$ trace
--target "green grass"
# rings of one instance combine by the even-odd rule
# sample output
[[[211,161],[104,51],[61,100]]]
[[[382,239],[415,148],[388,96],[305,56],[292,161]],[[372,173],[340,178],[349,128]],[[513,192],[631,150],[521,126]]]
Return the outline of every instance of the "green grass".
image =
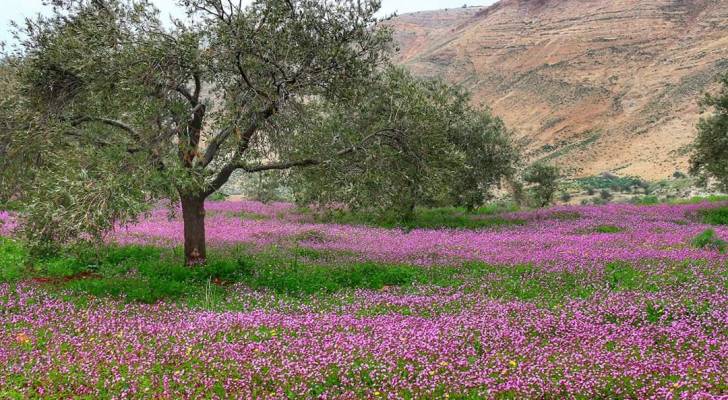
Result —
[[[471,211],[461,208],[452,207],[434,208],[417,208],[411,218],[405,220],[396,214],[373,215],[372,213],[339,211],[330,212],[318,217],[320,222],[375,226],[389,228],[420,229],[480,229],[500,226],[519,225],[526,222],[515,219],[507,219],[497,215],[498,213],[518,210],[514,205],[490,205]]]
[[[705,202],[719,202],[728,201],[728,195],[710,195],[706,196],[695,196],[688,199],[681,199],[673,201],[673,203],[678,204],[695,204]]]
[[[255,289],[267,289],[278,293],[310,295],[320,293],[331,293],[346,289],[380,289],[386,286],[402,286],[425,280],[420,267],[402,265],[391,265],[372,263],[359,263],[334,267],[314,264],[300,264],[295,262],[284,264],[248,264],[241,272],[240,281]]]
[[[24,248],[18,243],[12,240],[6,238],[0,237],[0,282],[10,282],[19,280],[25,275],[25,265],[28,255]]]
[[[715,225],[728,225],[728,207],[719,207],[717,208],[713,208],[701,210],[700,215],[703,222],[708,224]]]
[[[621,227],[620,227],[612,225],[598,225],[594,230],[595,232],[600,233],[617,233],[622,232],[625,230]]]
[[[640,290],[653,291],[657,290],[657,286],[652,281],[646,273],[636,268],[629,263],[617,261],[606,264],[604,268],[605,281],[610,289],[615,291],[636,290]]]
[[[9,211],[21,211],[22,209],[22,205],[20,202],[12,200],[8,200],[10,201],[0,201],[0,210]]]
[[[211,282],[220,285],[232,283],[242,283],[254,289],[264,289],[286,295],[308,295],[320,293],[330,293],[346,289],[380,289],[386,286],[402,286],[416,283],[445,282],[452,271],[421,268],[413,265],[384,264],[369,262],[326,265],[300,261],[297,255],[304,255],[313,258],[321,253],[315,250],[299,248],[295,259],[280,253],[249,254],[224,252],[213,254],[205,266],[192,268],[182,265],[178,250],[169,250],[143,246],[108,247],[97,250],[84,249],[31,260],[20,244],[3,238],[0,244],[0,277],[6,282],[26,277],[42,278],[44,282],[51,282],[65,288],[98,296],[124,296],[127,300],[150,303],[163,299],[176,299],[204,292]],[[26,271],[24,265],[32,263],[30,272]]]
[[[81,305],[90,300],[86,296],[123,298],[127,302],[153,303],[164,300],[210,309],[235,309],[255,300],[229,300],[229,286],[234,283],[271,293],[277,301],[305,304],[314,298],[323,299],[324,303],[335,308],[343,297],[330,295],[338,292],[351,293],[358,289],[378,290],[389,288],[402,292],[418,293],[424,287],[438,287],[465,293],[481,293],[493,299],[528,301],[543,307],[556,307],[571,299],[590,297],[595,290],[623,291],[627,290],[650,291],[683,286],[695,280],[692,267],[688,265],[678,265],[661,275],[652,275],[629,263],[613,262],[604,266],[604,276],[598,280],[586,273],[548,272],[530,265],[498,266],[477,262],[433,267],[369,262],[337,262],[321,251],[300,247],[292,249],[271,248],[261,253],[250,252],[244,247],[214,249],[206,265],[192,268],[182,265],[181,250],[139,246],[110,246],[98,249],[88,248],[73,248],[52,256],[31,258],[20,242],[0,238],[0,278],[2,282],[13,282],[23,279],[34,279],[52,291],[59,289],[60,294],[72,292],[70,299]],[[386,312],[409,313],[413,310],[381,308],[362,309],[364,315]],[[443,310],[430,312],[450,312],[447,304]]]
[[[707,229],[699,234],[693,239],[691,243],[693,247],[698,248],[704,249],[715,250],[721,252],[725,252],[728,245],[725,241],[719,238],[716,233],[713,229]]]

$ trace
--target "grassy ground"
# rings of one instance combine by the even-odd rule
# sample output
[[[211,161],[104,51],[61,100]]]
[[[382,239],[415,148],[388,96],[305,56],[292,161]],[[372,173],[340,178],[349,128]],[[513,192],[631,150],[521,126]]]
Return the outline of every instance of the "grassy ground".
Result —
[[[540,246],[561,256],[553,265],[500,265],[463,261],[426,265],[358,261],[339,250],[319,250],[299,244],[262,247],[213,245],[207,266],[183,267],[181,249],[146,246],[75,247],[39,256],[32,255],[21,241],[0,237],[0,355],[12,368],[0,372],[0,398],[116,398],[128,392],[128,398],[283,398],[587,398],[648,398],[667,393],[687,397],[695,393],[720,394],[727,390],[720,350],[725,343],[724,314],[728,275],[724,260],[655,260],[584,262],[570,258],[577,252],[561,252],[561,243],[593,237],[595,243],[634,239],[637,223],[627,224],[621,219],[596,218],[586,225],[578,212],[555,210],[529,240],[545,236],[558,224],[571,226],[550,246]],[[456,209],[419,210],[409,226],[350,214],[329,216],[330,220],[380,226],[482,228],[478,221],[500,219],[495,208],[470,213]],[[686,248],[725,250],[725,228],[701,226],[683,239]],[[719,225],[728,223],[726,207],[695,212],[696,221]],[[468,235],[472,232],[446,231],[443,235]],[[513,251],[521,251],[527,243],[518,240]],[[473,376],[487,379],[473,385]]]
[[[693,276],[693,267],[687,264],[677,264],[668,270],[651,271],[642,267],[642,263],[634,264],[623,262],[608,263],[599,274],[561,271],[551,272],[528,265],[504,266],[489,265],[481,262],[467,262],[457,265],[429,267],[371,262],[345,263],[328,263],[331,254],[311,249],[300,248],[289,251],[273,248],[261,253],[254,253],[243,247],[213,248],[208,265],[191,268],[182,265],[182,249],[133,246],[73,249],[51,256],[31,258],[21,242],[0,237],[0,283],[29,280],[52,292],[71,298],[82,304],[90,297],[111,297],[127,302],[151,304],[161,301],[173,302],[188,306],[215,309],[237,309],[244,305],[229,301],[227,297],[241,287],[273,295],[286,301],[300,303],[359,290],[394,290],[402,294],[419,291],[422,287],[449,288],[464,293],[479,292],[493,299],[527,301],[543,307],[556,307],[571,299],[586,299],[596,290],[618,291],[623,290],[658,291],[668,289],[677,282],[687,283]],[[707,231],[696,238],[697,247],[713,246],[714,239]],[[613,226],[600,226],[595,230],[599,233],[619,232]]]
[[[510,204],[493,204],[472,210],[456,207],[426,208],[417,208],[411,218],[404,219],[393,214],[377,215],[361,212],[332,211],[315,216],[318,222],[374,226],[388,228],[394,228],[415,229],[419,228],[430,229],[448,228],[453,229],[475,229],[522,224],[523,221],[512,219],[506,219],[498,215],[499,213],[518,210],[517,205]]]

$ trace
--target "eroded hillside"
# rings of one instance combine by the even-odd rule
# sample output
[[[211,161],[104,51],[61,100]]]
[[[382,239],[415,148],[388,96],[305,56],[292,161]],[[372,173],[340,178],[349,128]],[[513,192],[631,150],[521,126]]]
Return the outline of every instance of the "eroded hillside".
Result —
[[[590,175],[608,171],[654,179],[665,177],[687,168],[687,146],[695,135],[695,125],[700,113],[697,101],[701,93],[713,85],[717,74],[728,69],[728,0],[504,0],[490,7],[476,7],[406,14],[392,21],[400,48],[398,60],[418,74],[425,76],[441,76],[470,88],[477,101],[492,107],[522,138],[532,159],[547,158],[555,161],[577,176]]]

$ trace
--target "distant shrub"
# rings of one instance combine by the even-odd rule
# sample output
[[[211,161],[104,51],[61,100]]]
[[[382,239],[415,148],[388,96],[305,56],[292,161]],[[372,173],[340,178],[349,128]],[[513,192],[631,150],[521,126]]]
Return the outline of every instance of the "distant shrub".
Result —
[[[725,252],[728,243],[718,237],[716,233],[713,229],[707,229],[695,237],[692,241],[692,246],[698,248],[713,250],[716,250],[720,252]]]
[[[562,202],[567,203],[571,201],[572,197],[570,193],[565,192],[561,194],[560,199]]]
[[[613,196],[609,190],[603,189],[600,193],[600,198],[605,201],[607,201],[611,200]]]
[[[506,211],[516,211],[513,205],[491,205],[482,207],[474,211],[469,212],[462,208],[449,207],[435,208],[416,208],[411,217],[406,220],[396,213],[371,213],[364,211],[331,211],[317,217],[319,222],[376,226],[388,228],[402,228],[406,230],[417,229],[439,229],[443,228],[456,229],[479,229],[503,226],[524,224],[523,220],[510,218],[506,219],[496,214]]]
[[[700,212],[703,222],[713,225],[728,225],[728,207],[721,207],[717,208],[714,208],[703,210]]]
[[[687,175],[684,173],[680,171],[675,171],[672,176],[676,179],[683,179],[687,178]]]
[[[596,192],[595,193],[595,189],[590,187],[590,188],[587,189],[587,193],[589,196],[593,196]]]
[[[223,201],[227,200],[228,196],[228,195],[222,192],[218,191],[210,195],[208,199],[212,201]]]
[[[555,194],[558,187],[558,183],[560,176],[560,172],[557,166],[541,163],[535,163],[526,170],[523,177],[524,181],[533,185],[530,190],[533,200],[537,206],[544,207],[552,203]]]
[[[620,177],[609,173],[605,173],[598,176],[594,176],[576,179],[576,182],[584,188],[593,190],[606,189],[610,188],[614,191],[620,191],[627,187],[640,186],[646,184],[643,180],[637,177]]]
[[[659,203],[659,199],[657,196],[651,195],[647,195],[645,196],[641,196],[632,198],[630,201],[632,204],[643,205],[654,205]]]

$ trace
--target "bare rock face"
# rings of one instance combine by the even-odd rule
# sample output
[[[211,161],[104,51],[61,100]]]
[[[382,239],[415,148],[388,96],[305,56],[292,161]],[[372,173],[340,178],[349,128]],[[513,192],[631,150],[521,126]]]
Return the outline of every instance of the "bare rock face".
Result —
[[[575,176],[594,175],[604,171],[613,171],[623,175],[637,175],[651,179],[668,177],[677,170],[686,171],[690,144],[696,133],[695,125],[701,114],[697,103],[703,92],[714,87],[718,73],[728,71],[728,0],[503,0],[490,7],[475,7],[406,14],[391,21],[400,50],[396,59],[417,74],[424,76],[441,76],[454,83],[460,83],[472,91],[475,101],[489,106],[515,130],[526,145],[530,158],[553,160]]]

